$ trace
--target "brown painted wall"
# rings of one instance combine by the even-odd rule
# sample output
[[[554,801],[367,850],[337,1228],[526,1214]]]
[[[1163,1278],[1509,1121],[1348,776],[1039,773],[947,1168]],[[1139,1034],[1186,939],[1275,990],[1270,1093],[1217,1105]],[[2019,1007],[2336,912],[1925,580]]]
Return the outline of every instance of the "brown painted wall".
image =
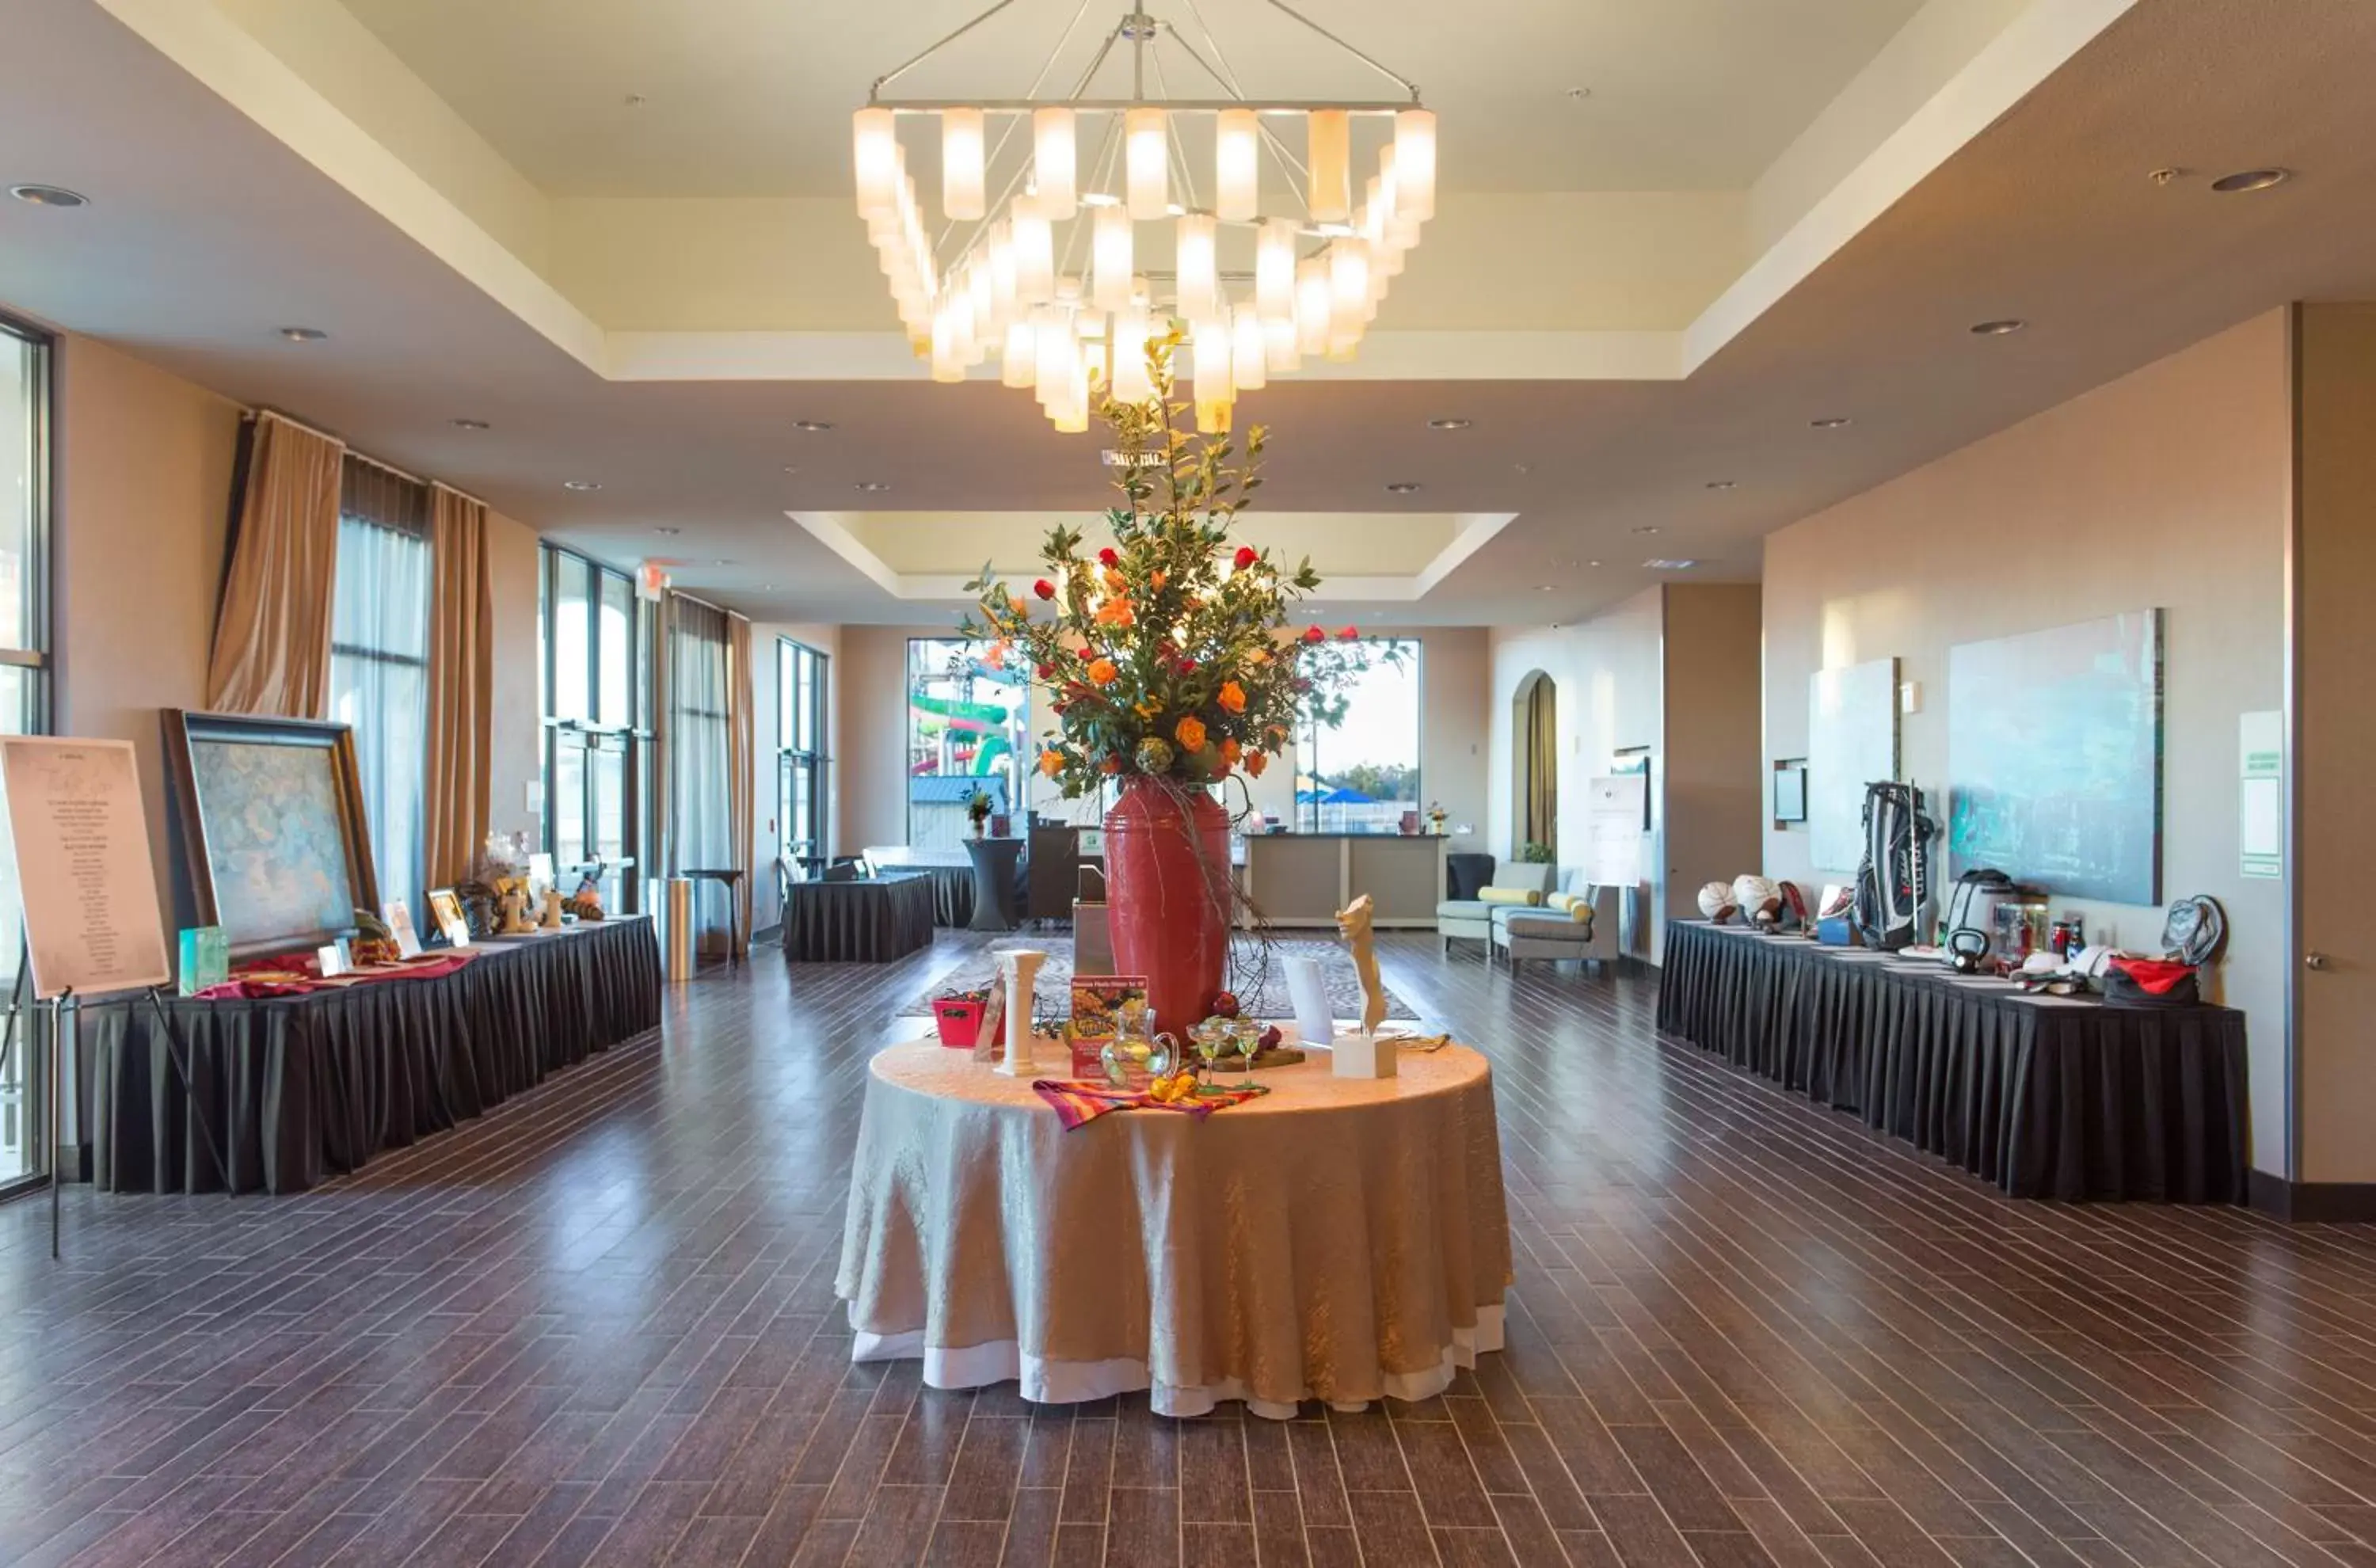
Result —
[[[2292,501],[2287,317],[2273,311],[1768,537],[1764,569],[1764,758],[1805,755],[1811,673],[1892,654],[1922,694],[1921,710],[1900,719],[1903,766],[1943,815],[1948,772],[1944,673],[1952,645],[2156,606],[2166,609],[2163,876],[2166,898],[2209,892],[2226,905],[2233,936],[2224,975],[2226,999],[2250,1015],[2253,1163],[2279,1171],[2286,1145],[2286,884],[2239,873],[2239,716],[2282,707],[2285,688],[2285,549]],[[2162,910],[2057,899],[2054,907],[2082,909],[2096,934],[2149,949],[2158,940]],[[1767,873],[1814,883],[1804,827],[1767,830]]]

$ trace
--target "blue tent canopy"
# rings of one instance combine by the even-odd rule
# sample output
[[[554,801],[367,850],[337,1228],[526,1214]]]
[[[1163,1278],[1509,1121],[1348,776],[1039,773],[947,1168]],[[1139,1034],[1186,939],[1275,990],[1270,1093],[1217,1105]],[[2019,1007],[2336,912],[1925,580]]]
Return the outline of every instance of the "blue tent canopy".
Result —
[[[1318,797],[1319,804],[1364,804],[1376,803],[1373,797],[1356,790],[1339,786]]]

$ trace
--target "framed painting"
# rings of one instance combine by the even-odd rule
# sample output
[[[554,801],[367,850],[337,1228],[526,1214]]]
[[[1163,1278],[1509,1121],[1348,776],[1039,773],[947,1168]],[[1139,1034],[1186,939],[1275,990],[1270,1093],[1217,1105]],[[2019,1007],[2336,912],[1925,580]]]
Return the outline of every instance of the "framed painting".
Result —
[[[355,911],[378,908],[379,900],[351,733],[345,725],[279,718],[165,709],[162,716],[167,765],[198,924],[221,927],[233,958],[319,948],[356,931]]]

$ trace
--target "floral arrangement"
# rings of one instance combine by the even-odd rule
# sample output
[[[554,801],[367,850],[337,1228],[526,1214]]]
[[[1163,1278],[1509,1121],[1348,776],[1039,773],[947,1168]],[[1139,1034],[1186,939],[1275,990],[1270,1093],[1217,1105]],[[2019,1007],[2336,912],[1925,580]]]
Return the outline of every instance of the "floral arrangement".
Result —
[[[979,596],[979,617],[966,615],[960,633],[990,643],[984,660],[996,669],[1019,657],[1051,693],[1062,736],[1038,754],[1037,766],[1071,798],[1093,792],[1102,778],[1144,777],[1198,786],[1242,774],[1257,778],[1288,748],[1300,719],[1328,724],[1343,719],[1345,681],[1369,662],[1356,628],[1293,627],[1295,607],[1320,586],[1308,558],[1289,569],[1265,550],[1231,542],[1230,528],[1257,488],[1266,432],[1251,428],[1241,461],[1227,433],[1202,436],[1182,422],[1190,406],[1173,401],[1172,356],[1182,339],[1177,327],[1146,346],[1152,395],[1143,403],[1118,401],[1100,391],[1098,408],[1123,456],[1116,485],[1125,502],[1107,514],[1115,543],[1087,556],[1081,532],[1061,526],[1049,531],[1041,554],[1047,574],[1018,593],[985,570],[967,589]]]

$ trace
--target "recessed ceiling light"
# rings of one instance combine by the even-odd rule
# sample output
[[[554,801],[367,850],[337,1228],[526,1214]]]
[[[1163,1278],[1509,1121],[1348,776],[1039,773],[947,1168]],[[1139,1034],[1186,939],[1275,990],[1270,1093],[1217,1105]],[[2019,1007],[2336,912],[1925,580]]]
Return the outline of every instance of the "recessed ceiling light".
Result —
[[[1550,584],[1538,584],[1535,590],[1541,593],[1548,593],[1555,591],[1557,586]]]
[[[1384,489],[1390,493],[1403,495],[1414,493],[1420,491],[1421,487],[1419,483],[1410,481],[1397,481],[1385,484]]]
[[[308,343],[325,340],[328,336],[326,330],[306,327],[281,327],[277,329],[279,336],[291,342]]]
[[[1823,430],[1831,430],[1847,427],[1853,422],[1851,418],[1841,416],[1830,416],[1811,421],[1812,428]]]
[[[1995,320],[1986,321],[1972,326],[1968,330],[1974,335],[1991,337],[2008,336],[2024,330],[2027,324],[2025,320],[2017,318],[2003,318]]]
[[[2225,194],[2246,193],[2268,189],[2287,182],[2291,172],[2281,168],[2264,168],[2236,172],[2215,180],[2211,184],[2211,190]]]
[[[18,184],[9,187],[9,194],[17,199],[31,205],[57,208],[77,208],[89,205],[89,198],[78,193],[63,187],[38,184]]]
[[[1472,428],[1474,422],[1472,419],[1457,417],[1444,417],[1429,420],[1429,427],[1435,430],[1451,432],[1463,431]]]
[[[491,429],[490,424],[486,421],[465,417],[458,417],[448,421],[449,424],[457,429],[471,432],[481,432]]]
[[[782,471],[787,474],[797,474],[800,470],[796,465],[783,465]]]
[[[888,492],[892,487],[888,481],[857,481],[854,488],[864,493],[876,493]]]
[[[1659,526],[1655,525],[1634,526],[1631,531],[1637,535],[1655,535],[1660,531]]]
[[[732,567],[739,564],[735,560],[727,558],[714,559],[711,564],[718,567]]]
[[[656,534],[663,536],[673,537],[682,533],[681,528],[671,526],[657,526],[654,530]]]
[[[794,421],[794,428],[806,433],[822,433],[830,432],[834,427],[833,422],[808,419]]]
[[[600,490],[602,486],[599,481],[574,480],[564,482],[564,489],[575,492],[593,492]]]
[[[1589,560],[1586,563],[1586,567],[1597,568],[1601,566],[1602,563],[1597,559]]]
[[[1676,571],[1691,569],[1699,564],[1693,559],[1654,558],[1644,563],[1645,568],[1664,571]]]
[[[649,99],[642,93],[632,92],[625,95],[623,100],[624,107],[638,108],[647,104]]]
[[[1592,89],[1587,86],[1577,85],[1566,89],[1564,96],[1571,101],[1579,101],[1589,99],[1592,95]]]
[[[1737,481],[1727,480],[1723,481],[1706,481],[1705,488],[1712,491],[1729,491],[1737,488]]]

